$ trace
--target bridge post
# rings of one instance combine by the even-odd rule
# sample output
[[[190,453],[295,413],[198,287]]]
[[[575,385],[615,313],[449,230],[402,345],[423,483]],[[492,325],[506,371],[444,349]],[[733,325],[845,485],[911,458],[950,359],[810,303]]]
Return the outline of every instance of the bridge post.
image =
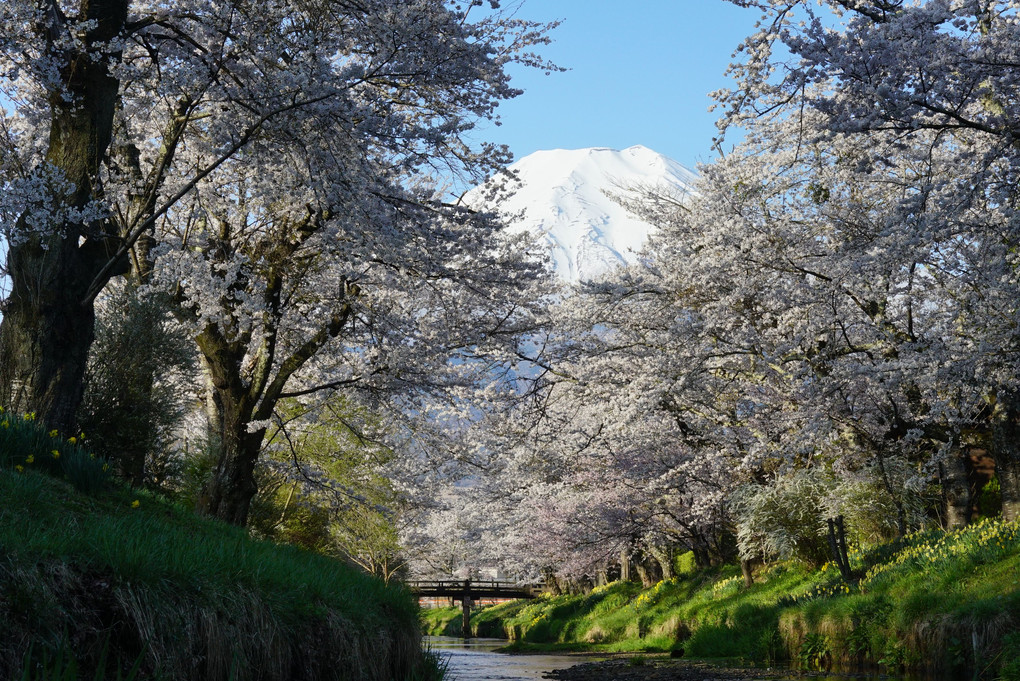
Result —
[[[472,634],[470,626],[470,615],[472,602],[470,592],[470,579],[465,579],[463,586],[464,590],[461,597],[462,607],[462,619],[463,637],[466,639],[472,638]]]

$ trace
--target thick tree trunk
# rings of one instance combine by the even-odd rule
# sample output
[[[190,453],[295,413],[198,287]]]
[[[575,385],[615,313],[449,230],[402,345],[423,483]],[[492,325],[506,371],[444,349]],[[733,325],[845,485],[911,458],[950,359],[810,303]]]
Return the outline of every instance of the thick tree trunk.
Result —
[[[212,443],[217,453],[217,464],[199,499],[198,510],[202,513],[239,526],[246,526],[251,504],[258,490],[254,474],[266,429],[260,429],[253,433],[246,432],[247,420],[238,418],[236,413],[227,410],[217,434],[219,441]]]
[[[993,413],[992,436],[991,448],[989,453],[994,460],[1001,491],[1002,509],[1003,520],[1011,521],[1020,517],[1020,395],[1014,392],[1003,392],[998,393]]]
[[[675,574],[671,550],[658,547],[651,547],[648,551],[658,563],[663,580],[670,580],[674,578]]]
[[[85,293],[112,250],[106,224],[52,223],[49,215],[31,214],[31,210],[19,220],[19,233],[10,245],[8,262],[12,288],[0,327],[0,400],[19,411],[36,413],[43,422],[66,433],[72,431],[81,396],[86,357],[94,335],[94,310]],[[96,22],[81,42],[84,49],[67,51],[60,47],[49,48],[47,56],[60,66],[62,90],[50,93],[51,113],[47,163],[62,174],[71,191],[52,189],[50,200],[58,207],[83,208],[101,196],[100,165],[110,143],[119,82],[109,73],[110,54],[91,56],[89,49],[121,34],[126,23],[128,0],[82,0],[81,13]],[[51,39],[63,41],[66,27],[59,13],[52,13],[40,29]]]
[[[251,503],[257,492],[255,471],[266,432],[266,427],[250,428],[255,410],[253,398],[248,387],[241,379],[240,365],[244,357],[244,344],[228,342],[214,325],[199,335],[197,341],[201,354],[202,366],[206,379],[206,408],[210,441],[217,463],[199,498],[198,505],[199,512],[238,526],[246,526]]]
[[[0,402],[19,412],[34,412],[47,426],[68,434],[74,430],[76,413],[81,399],[87,355],[94,336],[94,311],[91,305],[81,305],[77,297],[67,295],[67,291],[79,290],[74,257],[55,257],[26,245],[11,247],[10,260],[14,282],[0,329]],[[25,273],[36,272],[40,286],[25,285]]]
[[[641,553],[636,556],[634,563],[634,568],[643,587],[648,588],[653,586],[662,579],[662,574],[659,568],[659,563],[642,551]]]
[[[944,526],[946,530],[958,529],[966,526],[970,520],[971,496],[966,467],[965,463],[966,449],[961,449],[954,452],[943,462],[939,466],[939,474],[942,493],[944,512]]]
[[[223,375],[224,366],[213,365],[207,356],[204,363],[207,374],[207,416],[209,420],[210,445],[215,453],[217,463],[199,498],[198,510],[202,513],[239,526],[246,526],[251,503],[257,492],[255,470],[266,430],[262,428],[247,432],[251,418],[251,409],[240,386],[230,381],[219,380]]]

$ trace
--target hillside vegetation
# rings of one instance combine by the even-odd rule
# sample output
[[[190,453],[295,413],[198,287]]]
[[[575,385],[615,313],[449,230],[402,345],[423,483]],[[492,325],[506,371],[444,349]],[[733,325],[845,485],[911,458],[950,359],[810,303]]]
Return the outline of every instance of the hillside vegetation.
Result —
[[[646,589],[635,583],[614,582],[582,595],[566,595],[502,604],[472,614],[473,635],[509,637],[516,649],[673,652],[696,658],[740,658],[749,661],[789,660],[805,668],[845,668],[880,665],[890,669],[915,668],[961,673],[977,669],[1005,679],[1020,679],[1020,535],[1018,523],[986,520],[956,532],[927,531],[850,556],[860,580],[847,584],[830,564],[815,572],[791,561],[758,569],[754,584],[746,589],[737,566],[708,571],[692,571]],[[459,609],[441,609],[424,614],[426,630],[432,634],[460,634]]]
[[[91,456],[75,442],[60,441],[22,419],[0,414],[0,658],[0,679],[144,678],[175,679],[340,679],[377,680],[408,679],[424,673],[416,606],[410,594],[337,561],[288,546],[251,540],[243,529],[197,517],[188,510],[104,479],[107,463]]]

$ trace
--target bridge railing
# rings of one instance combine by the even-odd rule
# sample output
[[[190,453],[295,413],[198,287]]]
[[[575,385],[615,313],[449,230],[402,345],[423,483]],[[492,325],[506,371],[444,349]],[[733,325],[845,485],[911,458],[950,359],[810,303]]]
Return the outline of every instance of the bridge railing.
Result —
[[[424,595],[445,595],[481,593],[497,597],[504,592],[508,598],[521,597],[535,597],[544,591],[545,587],[543,583],[522,583],[499,580],[443,580],[413,580],[407,582],[408,587],[414,592]]]

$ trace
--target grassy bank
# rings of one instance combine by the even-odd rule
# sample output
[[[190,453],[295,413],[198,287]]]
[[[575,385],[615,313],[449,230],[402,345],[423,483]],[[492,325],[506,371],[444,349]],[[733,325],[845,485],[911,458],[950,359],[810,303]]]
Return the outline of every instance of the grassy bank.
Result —
[[[56,462],[71,455],[46,442],[44,451],[0,449],[0,679],[24,679],[123,678],[188,679],[332,679],[385,680],[415,678],[425,673],[419,647],[418,609],[409,594],[328,558],[289,547],[251,540],[243,530],[200,518],[163,500],[108,482],[82,494]]]
[[[963,673],[976,668],[995,678],[1020,679],[1020,534],[1018,524],[986,521],[955,533],[935,531],[915,534],[900,542],[856,553],[851,562],[862,578],[847,584],[831,566],[816,572],[790,562],[758,570],[754,585],[745,589],[737,566],[691,573],[646,590],[633,583],[612,583],[585,595],[552,597],[497,606],[472,614],[474,635],[505,636],[523,648],[611,651],[683,651],[684,656],[702,658],[740,658],[759,661],[792,660],[806,667],[848,667],[879,664],[892,668],[910,667]],[[429,610],[424,616],[428,632],[457,634],[460,626],[459,609]]]

